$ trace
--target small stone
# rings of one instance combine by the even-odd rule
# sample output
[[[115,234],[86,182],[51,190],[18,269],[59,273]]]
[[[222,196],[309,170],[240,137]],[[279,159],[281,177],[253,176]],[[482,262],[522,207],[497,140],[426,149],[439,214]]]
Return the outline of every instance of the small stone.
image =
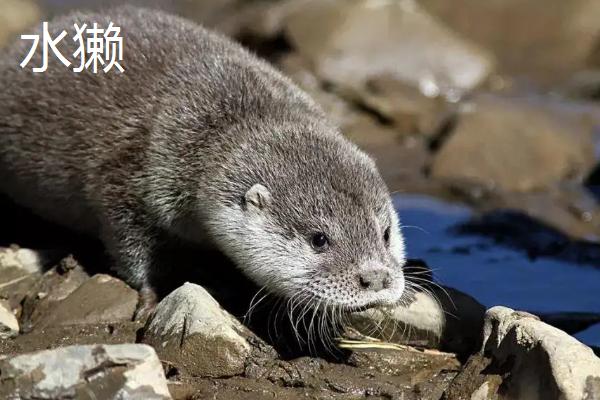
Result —
[[[253,336],[251,332],[222,308],[212,296],[202,287],[196,284],[186,283],[163,299],[158,305],[145,330],[143,341],[156,349],[161,359],[175,365],[181,372],[194,376],[217,378],[238,375],[244,372],[246,362],[251,355],[253,348],[247,339]]]
[[[18,268],[28,273],[39,273],[43,271],[43,258],[41,254],[31,249],[21,248],[17,246],[13,246],[9,247],[0,247],[0,269]]]
[[[44,261],[42,256],[38,252],[28,249],[20,248],[17,246],[0,247],[0,298],[7,301],[9,309],[14,310],[18,316],[20,316],[23,302],[27,295],[40,279]]]
[[[4,302],[0,302],[0,339],[7,339],[12,338],[17,336],[19,332],[19,325],[16,317],[8,305]]]
[[[171,399],[162,366],[154,350],[149,346],[138,344],[126,344],[122,345],[101,345],[71,346],[25,354],[10,358],[0,359],[0,398],[11,399],[37,399],[41,400],[62,399],[129,399],[162,400]]]

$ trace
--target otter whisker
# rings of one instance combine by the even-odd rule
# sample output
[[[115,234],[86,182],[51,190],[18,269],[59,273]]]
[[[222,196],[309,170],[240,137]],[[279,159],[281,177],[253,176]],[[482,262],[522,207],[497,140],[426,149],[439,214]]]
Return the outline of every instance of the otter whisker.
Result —
[[[407,228],[416,229],[421,231],[426,234],[431,235],[431,233],[425,229],[418,226],[410,225],[402,225],[402,229]]]
[[[258,305],[270,295],[270,292],[266,291],[268,292],[262,296],[258,301],[254,302],[255,300],[258,296],[263,290],[266,290],[266,286],[262,286],[256,293],[252,298],[250,302],[249,307],[247,311],[243,316],[243,320],[245,324],[249,324],[251,320],[251,315]]]

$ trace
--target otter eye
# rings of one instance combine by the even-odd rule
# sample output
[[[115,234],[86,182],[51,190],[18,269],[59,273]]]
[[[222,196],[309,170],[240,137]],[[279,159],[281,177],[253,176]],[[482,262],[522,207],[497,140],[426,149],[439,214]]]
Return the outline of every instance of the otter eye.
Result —
[[[311,240],[311,244],[314,249],[322,251],[323,250],[329,245],[329,240],[326,235],[322,232],[317,232],[312,235]]]
[[[384,241],[386,245],[389,244],[390,236],[390,227],[387,227],[384,232],[383,237]]]

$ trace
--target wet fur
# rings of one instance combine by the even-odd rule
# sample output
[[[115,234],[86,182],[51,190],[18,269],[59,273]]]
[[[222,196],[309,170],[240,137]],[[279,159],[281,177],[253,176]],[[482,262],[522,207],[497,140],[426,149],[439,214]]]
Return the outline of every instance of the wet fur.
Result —
[[[103,14],[74,14],[49,22],[54,35],[64,28],[69,34],[62,44],[63,55],[74,53],[73,22],[96,22],[105,28],[110,21],[122,28],[125,73],[74,73],[51,56],[48,72],[36,74],[18,67],[31,43],[22,40],[0,56],[0,189],[48,219],[100,236],[115,261],[116,271],[136,288],[155,286],[158,273],[170,270],[168,265],[158,265],[154,255],[162,232],[203,245],[217,246],[259,285],[297,301],[318,298],[325,302],[358,306],[388,301],[403,291],[402,267],[404,252],[398,221],[387,190],[372,160],[330,125],[320,108],[286,77],[233,42],[185,20],[156,11],[123,7]],[[395,279],[394,293],[364,294],[357,288],[356,271],[374,265],[391,270]],[[328,254],[315,254],[308,241],[313,230],[324,230],[333,240]],[[245,195],[256,183],[265,186],[271,201],[263,208],[248,204]],[[390,248],[383,246],[383,230],[392,224]],[[39,48],[29,66],[42,64]]]

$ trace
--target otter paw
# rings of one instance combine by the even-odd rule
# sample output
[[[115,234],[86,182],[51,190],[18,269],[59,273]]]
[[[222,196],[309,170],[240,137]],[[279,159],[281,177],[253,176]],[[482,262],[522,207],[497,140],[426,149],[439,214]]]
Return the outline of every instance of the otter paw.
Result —
[[[147,287],[143,287],[139,292],[139,298],[135,313],[133,319],[135,321],[142,322],[146,322],[148,318],[152,315],[157,305],[157,297],[156,293],[153,288]]]

